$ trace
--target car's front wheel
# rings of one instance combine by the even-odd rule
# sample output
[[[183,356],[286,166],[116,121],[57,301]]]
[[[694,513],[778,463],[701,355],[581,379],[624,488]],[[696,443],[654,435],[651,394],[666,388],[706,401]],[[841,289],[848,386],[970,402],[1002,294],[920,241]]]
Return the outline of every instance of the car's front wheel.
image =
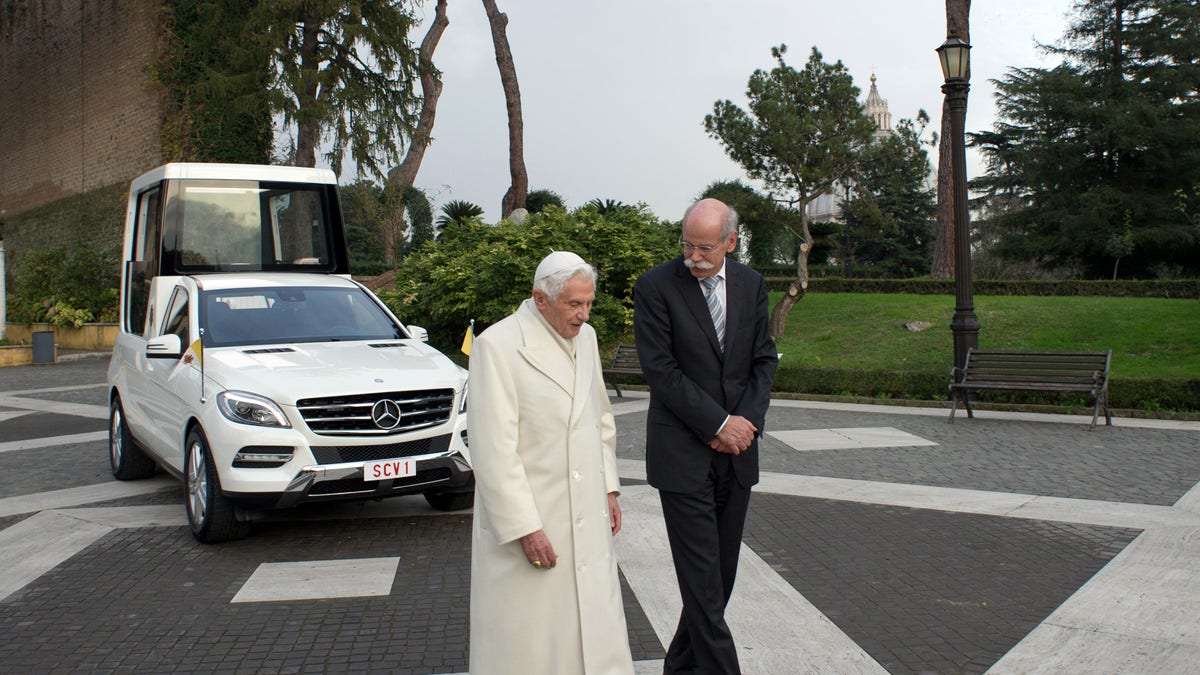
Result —
[[[120,397],[114,396],[110,406],[109,433],[110,466],[113,476],[119,480],[135,480],[147,478],[155,474],[156,464],[137,444],[127,426]]]
[[[429,505],[433,508],[440,511],[455,511],[468,509],[473,506],[474,496],[474,491],[467,491],[463,492],[428,492],[424,493],[424,497]]]
[[[204,543],[217,543],[245,537],[249,531],[249,523],[238,520],[235,505],[221,494],[219,477],[205,436],[200,428],[196,427],[189,432],[186,442],[185,469],[184,475],[186,511],[191,530],[196,539]]]

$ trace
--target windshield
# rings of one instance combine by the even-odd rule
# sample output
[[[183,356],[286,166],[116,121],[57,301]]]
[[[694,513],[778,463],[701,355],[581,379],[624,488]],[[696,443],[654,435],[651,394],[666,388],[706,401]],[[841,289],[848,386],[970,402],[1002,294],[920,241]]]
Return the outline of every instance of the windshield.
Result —
[[[174,242],[180,271],[221,271],[310,268],[326,269],[331,267],[331,228],[330,215],[335,207],[328,186],[225,180],[185,180],[177,182],[172,194],[171,205],[176,231]]]
[[[204,347],[210,347],[353,340],[393,340],[407,337],[386,312],[359,288],[287,287],[204,291],[200,318],[204,331]]]

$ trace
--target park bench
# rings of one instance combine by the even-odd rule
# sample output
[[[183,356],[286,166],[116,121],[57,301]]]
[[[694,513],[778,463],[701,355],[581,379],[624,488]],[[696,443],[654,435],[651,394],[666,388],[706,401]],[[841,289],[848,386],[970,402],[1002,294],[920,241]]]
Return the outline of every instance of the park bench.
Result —
[[[607,365],[602,368],[602,374],[607,383],[612,375],[631,375],[642,376],[642,371],[636,347],[632,344],[623,343],[618,345],[614,354]],[[612,381],[611,383],[619,398],[622,395],[618,382]]]
[[[973,417],[969,393],[990,390],[1059,392],[1077,392],[1089,394],[1093,403],[1093,417],[1090,428],[1094,428],[1102,407],[1107,425],[1112,426],[1112,421],[1108,406],[1108,378],[1112,351],[1036,351],[984,350],[969,348],[964,368],[953,367],[949,386],[952,406],[949,422],[953,423],[958,401],[962,401],[969,417]]]

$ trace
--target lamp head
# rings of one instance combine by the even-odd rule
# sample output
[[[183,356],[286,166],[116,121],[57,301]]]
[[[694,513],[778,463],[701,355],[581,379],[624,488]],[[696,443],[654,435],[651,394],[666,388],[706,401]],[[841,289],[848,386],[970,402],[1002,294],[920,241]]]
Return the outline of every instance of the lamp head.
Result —
[[[969,72],[969,52],[971,46],[952,33],[941,46],[937,48],[945,82],[967,80]]]

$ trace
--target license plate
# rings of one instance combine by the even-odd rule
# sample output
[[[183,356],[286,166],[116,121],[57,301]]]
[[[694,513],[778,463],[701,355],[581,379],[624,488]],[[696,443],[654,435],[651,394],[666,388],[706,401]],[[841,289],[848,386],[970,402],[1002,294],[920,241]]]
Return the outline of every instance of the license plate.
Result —
[[[416,461],[412,459],[391,459],[365,463],[363,467],[363,475],[364,481],[373,481],[409,477],[416,475]]]

